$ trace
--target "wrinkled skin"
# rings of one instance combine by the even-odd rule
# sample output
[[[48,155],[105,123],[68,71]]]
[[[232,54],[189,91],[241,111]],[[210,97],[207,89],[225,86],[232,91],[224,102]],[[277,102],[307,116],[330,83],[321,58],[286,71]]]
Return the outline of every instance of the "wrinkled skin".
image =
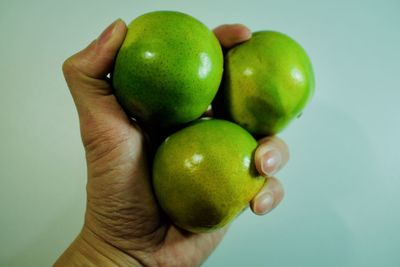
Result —
[[[112,68],[114,59],[126,33],[126,24],[118,19],[104,31],[100,37],[91,43],[88,47],[67,59],[63,66],[64,74],[79,115],[81,134],[86,156],[88,177],[87,188],[87,206],[84,225],[81,232],[56,262],[55,266],[199,266],[215,248],[226,232],[226,228],[212,233],[200,234],[188,233],[176,227],[162,214],[153,195],[150,180],[150,168],[148,160],[149,146],[144,133],[132,120],[128,118],[114,97],[112,88],[107,77]],[[270,176],[286,163],[288,156],[287,146],[277,137],[267,137],[260,140],[255,156],[257,170],[267,178],[267,184],[250,203],[252,211],[257,214],[264,214],[276,206],[283,197],[283,191],[279,182]],[[217,28],[214,32],[224,47],[229,47],[250,37],[249,29],[241,25],[224,25]]]

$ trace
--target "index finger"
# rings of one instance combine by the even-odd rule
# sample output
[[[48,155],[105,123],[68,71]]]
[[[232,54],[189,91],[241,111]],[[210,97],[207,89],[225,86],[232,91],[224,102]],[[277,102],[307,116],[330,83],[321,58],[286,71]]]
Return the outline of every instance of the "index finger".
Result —
[[[224,48],[228,48],[232,47],[237,44],[245,41],[251,38],[251,33],[250,29],[245,26],[241,24],[224,24],[214,29],[214,33]]]

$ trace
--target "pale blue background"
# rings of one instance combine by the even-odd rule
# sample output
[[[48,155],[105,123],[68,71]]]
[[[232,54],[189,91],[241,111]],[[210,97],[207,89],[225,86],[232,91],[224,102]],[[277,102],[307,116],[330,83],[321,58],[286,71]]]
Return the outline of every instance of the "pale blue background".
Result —
[[[42,1],[0,0],[0,266],[49,266],[73,239],[81,227],[84,209],[86,172],[83,152],[80,142],[77,116],[60,69],[61,62],[69,55],[85,46],[118,16],[128,21],[145,12],[160,9],[179,10],[193,15],[211,27],[224,23],[240,22],[248,25],[252,30],[271,29],[284,32],[295,38],[306,48],[314,64],[317,81],[316,94],[300,120],[295,121],[282,135],[291,148],[291,162],[278,175],[286,189],[286,196],[279,208],[267,216],[259,218],[246,211],[232,226],[228,235],[204,266],[297,266],[301,267],[324,266],[400,266],[400,106],[400,1],[236,1],[144,0],[108,1],[102,0]]]

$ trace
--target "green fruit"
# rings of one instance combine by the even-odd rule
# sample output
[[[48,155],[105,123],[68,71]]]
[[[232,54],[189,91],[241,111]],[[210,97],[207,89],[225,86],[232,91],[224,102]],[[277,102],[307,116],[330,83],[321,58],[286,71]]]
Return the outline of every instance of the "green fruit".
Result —
[[[176,225],[191,232],[205,232],[220,228],[232,221],[247,205],[264,184],[264,178],[258,175],[253,160],[253,155],[257,145],[256,140],[245,130],[236,124],[227,121],[215,119],[202,120],[195,122],[183,129],[173,134],[164,141],[156,153],[153,165],[153,184],[156,196],[162,208]]]
[[[223,114],[254,134],[263,135],[270,135],[278,133],[288,125],[290,121],[299,115],[313,94],[315,81],[311,63],[306,53],[300,45],[289,37],[281,33],[269,31],[255,32],[251,39],[229,50],[225,58],[225,68],[222,88],[218,93],[217,99],[213,105],[216,111]]]
[[[126,111],[138,120],[150,126],[158,128],[166,128],[189,122],[199,117],[206,111],[217,91],[221,80],[223,68],[223,57],[220,45],[214,34],[203,24],[191,16],[182,13],[169,11],[158,11],[145,14],[132,21],[128,27],[128,32],[117,56],[112,77],[113,85],[117,99]]]

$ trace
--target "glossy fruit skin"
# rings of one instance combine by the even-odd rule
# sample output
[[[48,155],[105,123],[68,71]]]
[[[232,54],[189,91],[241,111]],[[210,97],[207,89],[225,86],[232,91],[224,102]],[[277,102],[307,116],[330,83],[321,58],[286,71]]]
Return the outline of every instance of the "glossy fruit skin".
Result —
[[[313,69],[309,58],[303,48],[295,41],[282,33],[270,31],[254,32],[251,39],[229,50],[225,58],[225,68],[223,82],[214,105],[216,111],[237,123],[255,135],[272,135],[281,131],[295,118],[300,115],[303,109],[313,95],[315,83]]]
[[[142,15],[131,22],[128,27],[128,32],[117,56],[112,76],[112,81],[116,97],[125,110],[132,116],[143,123],[155,128],[167,128],[189,122],[198,118],[205,112],[215,96],[221,81],[223,68],[223,56],[221,47],[215,35],[203,24],[191,16],[179,12],[169,11],[157,11]]]
[[[153,184],[156,196],[161,207],[176,225],[191,232],[207,232],[223,227],[234,219],[243,209],[247,207],[250,201],[264,184],[264,178],[258,175],[253,160],[253,155],[257,145],[256,140],[245,130],[236,124],[227,121],[215,119],[202,119],[173,134],[164,141],[156,153],[153,166]]]

